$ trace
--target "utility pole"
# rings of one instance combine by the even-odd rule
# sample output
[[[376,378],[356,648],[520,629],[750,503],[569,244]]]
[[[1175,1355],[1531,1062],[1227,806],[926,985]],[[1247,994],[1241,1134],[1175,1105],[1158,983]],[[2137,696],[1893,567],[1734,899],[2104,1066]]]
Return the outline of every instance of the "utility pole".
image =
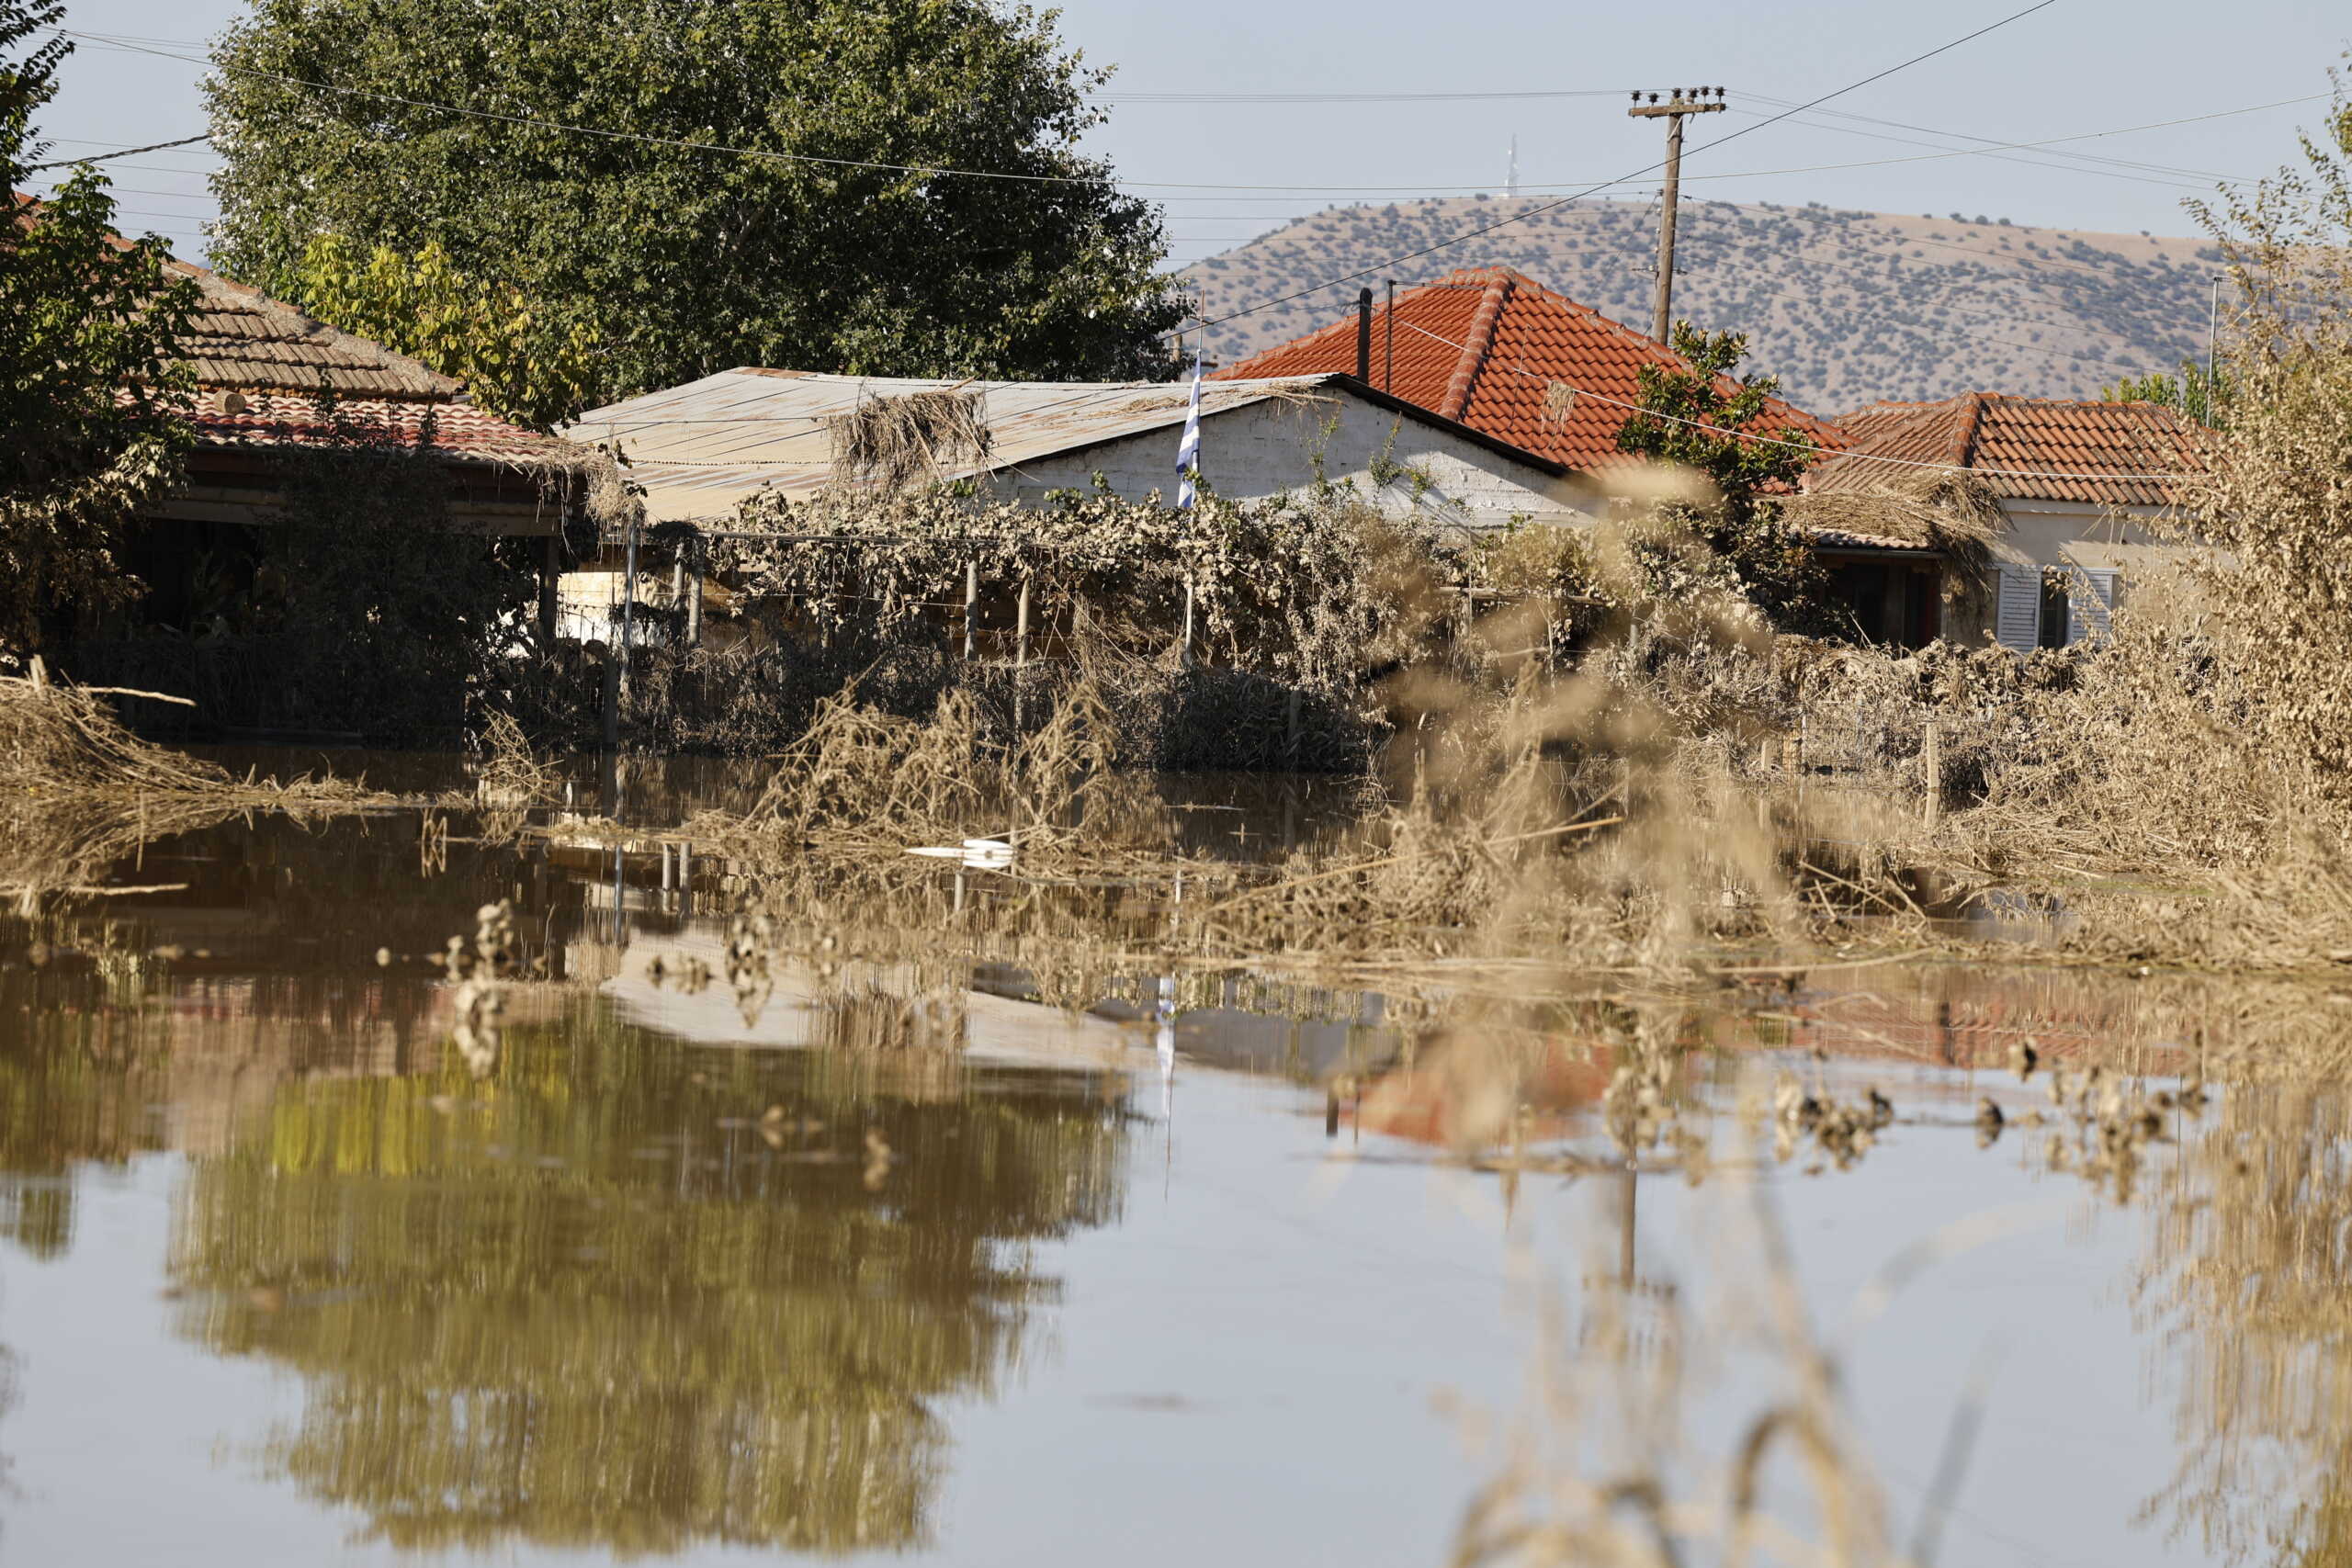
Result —
[[[1665,104],[1659,102],[1660,94],[1634,92],[1629,115],[1635,118],[1665,118],[1669,121],[1652,336],[1663,344],[1669,340],[1679,171],[1685,116],[1724,110],[1724,87],[1675,88]]]
[[[2222,288],[2227,275],[2216,272],[2212,276],[2209,311],[2209,332],[2206,348],[2206,381],[2204,390],[2204,417],[2201,423],[2211,426],[2216,424],[2216,385],[2219,307]]]

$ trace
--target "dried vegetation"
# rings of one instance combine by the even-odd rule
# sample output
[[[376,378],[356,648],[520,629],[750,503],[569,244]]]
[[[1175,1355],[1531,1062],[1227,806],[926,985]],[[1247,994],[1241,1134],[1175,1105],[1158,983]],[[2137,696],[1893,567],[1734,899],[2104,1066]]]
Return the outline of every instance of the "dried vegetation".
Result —
[[[214,764],[138,739],[119,723],[100,693],[50,682],[36,663],[29,677],[0,677],[0,890],[28,912],[49,895],[102,891],[108,867],[159,835],[206,826],[240,812],[261,810],[347,810],[371,803],[372,797],[357,784],[304,779],[287,784],[248,776],[241,779]]]

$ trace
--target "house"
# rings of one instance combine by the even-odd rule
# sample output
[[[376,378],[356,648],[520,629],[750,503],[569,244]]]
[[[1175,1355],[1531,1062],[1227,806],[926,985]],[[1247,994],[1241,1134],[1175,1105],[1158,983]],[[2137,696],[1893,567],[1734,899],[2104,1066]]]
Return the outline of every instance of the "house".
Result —
[[[182,482],[148,511],[164,526],[138,530],[127,551],[129,566],[151,585],[141,614],[154,623],[183,626],[192,612],[193,564],[201,558],[250,555],[249,530],[268,526],[283,506],[291,455],[376,440],[431,451],[450,478],[449,522],[470,533],[544,540],[540,621],[551,625],[564,523],[580,510],[589,452],[495,417],[472,403],[461,384],[384,346],[323,324],[288,305],[188,262],[173,260],[170,274],[194,283],[201,299],[184,343],[196,385],[192,419],[196,440]]]
[[[1214,380],[1351,373],[1378,391],[1583,474],[1606,490],[1611,477],[1641,470],[1647,459],[1617,450],[1616,434],[1638,405],[1640,371],[1645,365],[1687,371],[1689,364],[1666,345],[1505,267],[1464,269],[1375,301],[1318,331],[1214,372]],[[1826,447],[1842,444],[1837,427],[1774,398],[1756,423],[1760,434],[1792,427]]]
[[[647,521],[726,524],[754,496],[811,497],[835,481],[832,422],[870,400],[943,392],[975,393],[989,442],[986,456],[943,467],[939,479],[974,481],[997,499],[1040,502],[1054,492],[1105,487],[1125,500],[1172,499],[1192,389],[1184,383],[1047,383],[869,378],[743,367],[587,412],[565,428],[573,441],[617,446],[644,492]],[[1597,499],[1568,465],[1335,372],[1217,381],[1204,387],[1199,468],[1204,487],[1228,500],[1249,501],[1305,492],[1323,484],[1351,488],[1366,503],[1396,516],[1416,513],[1464,525],[1500,525],[1515,518],[1589,520]]]
[[[1867,633],[1912,647],[1937,635],[1965,644],[1994,642],[2022,651],[2099,636],[2135,573],[2144,575],[2168,549],[2149,525],[2176,510],[2199,468],[2202,426],[2154,403],[2085,401],[1972,392],[1936,402],[1882,402],[1841,419],[1847,447],[1807,474],[1800,516],[1849,547],[1838,558],[1842,583]],[[1985,581],[1978,592],[1953,581],[1953,539],[1973,538]],[[1947,614],[1942,625],[1920,619],[1939,600]]]

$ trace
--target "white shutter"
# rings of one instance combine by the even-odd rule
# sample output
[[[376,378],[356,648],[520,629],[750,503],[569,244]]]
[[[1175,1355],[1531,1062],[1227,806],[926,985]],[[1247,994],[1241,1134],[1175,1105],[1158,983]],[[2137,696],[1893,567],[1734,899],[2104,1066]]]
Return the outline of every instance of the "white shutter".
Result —
[[[2103,639],[2109,632],[2119,574],[2113,570],[2076,569],[2069,572],[2068,643]]]
[[[2021,653],[2030,653],[2039,644],[2041,571],[2037,566],[2000,563],[1995,640],[2001,646]]]

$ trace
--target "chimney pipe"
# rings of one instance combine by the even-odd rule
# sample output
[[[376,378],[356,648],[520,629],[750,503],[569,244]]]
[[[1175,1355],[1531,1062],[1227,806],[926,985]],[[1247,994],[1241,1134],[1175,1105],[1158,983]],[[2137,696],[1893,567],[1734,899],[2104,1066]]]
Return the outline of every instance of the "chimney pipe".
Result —
[[[1366,285],[1359,290],[1356,370],[1356,378],[1368,385],[1371,380],[1373,289]]]

